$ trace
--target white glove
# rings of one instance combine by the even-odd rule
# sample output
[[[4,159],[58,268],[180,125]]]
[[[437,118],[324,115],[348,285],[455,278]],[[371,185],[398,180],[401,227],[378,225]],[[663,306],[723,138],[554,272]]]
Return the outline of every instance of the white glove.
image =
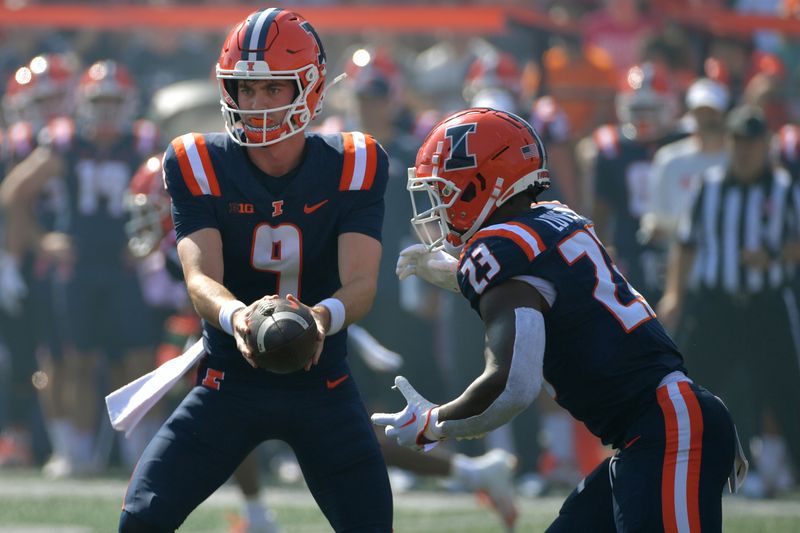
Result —
[[[421,396],[404,376],[396,376],[394,387],[400,390],[407,402],[406,408],[397,413],[374,413],[370,418],[375,425],[386,426],[385,433],[387,437],[395,439],[399,445],[407,447],[417,451],[428,451],[434,448],[444,437],[437,425],[438,417],[438,406]]]
[[[425,244],[415,244],[404,249],[400,252],[396,268],[396,273],[399,279],[403,280],[410,276],[415,275],[438,287],[452,291],[459,292],[456,276],[456,271],[458,263],[457,259],[441,250],[430,252]]]
[[[378,372],[392,372],[398,370],[404,363],[403,357],[399,354],[390,350],[381,344],[367,331],[363,328],[355,324],[351,324],[348,329],[348,337],[353,343],[354,348],[362,358],[366,365],[372,370]]]
[[[22,301],[28,293],[26,284],[20,273],[15,260],[11,256],[0,251],[0,305],[9,315],[17,315],[21,310]]]

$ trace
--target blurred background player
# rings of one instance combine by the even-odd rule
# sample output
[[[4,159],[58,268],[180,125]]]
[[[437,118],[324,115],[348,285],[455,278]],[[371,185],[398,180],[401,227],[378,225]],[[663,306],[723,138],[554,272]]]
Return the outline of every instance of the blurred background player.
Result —
[[[655,153],[648,180],[649,196],[647,211],[642,217],[640,237],[643,242],[651,243],[661,248],[668,248],[675,238],[679,219],[688,210],[699,183],[701,174],[709,167],[723,163],[729,157],[725,141],[725,117],[730,103],[727,88],[723,85],[707,78],[698,78],[689,88],[686,95],[686,104],[691,135],[662,147]]]
[[[666,251],[639,242],[640,217],[646,213],[649,203],[649,174],[653,155],[658,148],[681,137],[674,129],[677,116],[677,103],[670,82],[662,68],[650,62],[629,68],[621,82],[621,88],[616,97],[617,124],[599,127],[592,135],[594,158],[590,173],[584,180],[594,199],[592,215],[598,235],[605,244],[621,271],[646,298],[658,298],[662,291]]]
[[[11,358],[10,396],[7,401],[10,408],[8,424],[0,436],[0,464],[30,465],[35,458],[38,464],[48,449],[47,440],[40,435],[41,422],[34,387],[40,390],[51,446],[60,449],[64,424],[63,383],[56,328],[36,326],[54,323],[52,291],[52,278],[55,274],[54,261],[46,245],[39,248],[28,246],[27,237],[16,232],[3,232],[0,248],[0,337],[6,337]],[[42,130],[71,117],[74,105],[74,87],[78,73],[77,57],[67,54],[47,54],[37,56],[25,65],[17,69],[9,80],[2,102],[5,121],[8,127],[0,148],[0,180],[37,147]],[[52,231],[63,216],[66,194],[61,180],[49,180],[33,209],[33,216],[44,231]],[[32,431],[37,438],[32,440]]]
[[[39,146],[9,174],[2,187],[3,203],[8,210],[9,234],[29,237],[20,248],[47,246],[58,263],[59,277],[56,324],[63,343],[64,414],[72,424],[65,427],[65,455],[55,454],[48,466],[48,473],[56,477],[96,471],[95,436],[98,426],[98,378],[106,360],[111,362],[109,377],[112,383],[124,383],[152,368],[155,321],[142,299],[141,289],[126,247],[124,196],[133,173],[144,156],[156,152],[157,132],[152,122],[136,121],[137,97],[135,84],[125,68],[112,60],[94,62],[81,76],[76,89],[76,120],[66,118],[51,122]],[[32,216],[32,208],[50,180],[62,179],[67,193],[63,223],[47,233],[40,231]],[[133,314],[141,319],[133,322],[125,318]]]

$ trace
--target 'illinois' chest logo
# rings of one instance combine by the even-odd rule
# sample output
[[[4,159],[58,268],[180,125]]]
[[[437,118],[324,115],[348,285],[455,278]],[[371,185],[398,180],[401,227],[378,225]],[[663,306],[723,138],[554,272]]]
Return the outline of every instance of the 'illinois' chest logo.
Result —
[[[273,217],[276,217],[282,215],[283,211],[283,200],[279,200],[277,201],[273,201],[272,204],[273,209],[272,214]]]

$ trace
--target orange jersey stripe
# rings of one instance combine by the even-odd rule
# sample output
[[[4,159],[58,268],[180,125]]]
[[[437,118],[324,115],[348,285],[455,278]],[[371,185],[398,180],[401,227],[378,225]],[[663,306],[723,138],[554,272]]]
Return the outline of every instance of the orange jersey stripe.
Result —
[[[529,261],[532,261],[535,256],[535,252],[533,249],[522,237],[511,231],[502,229],[495,229],[491,230],[485,230],[480,233],[480,238],[494,236],[502,237],[510,239],[516,243],[523,251],[526,255]]]
[[[202,191],[194,176],[188,156],[184,145],[180,138],[176,138],[171,143],[176,154],[183,179],[193,196],[198,196],[202,195]]]
[[[667,385],[657,388],[657,400],[663,413],[665,422],[665,447],[664,460],[662,468],[662,484],[661,488],[662,518],[665,533],[677,533],[678,531],[675,509],[674,490],[679,442],[679,437],[677,415],[669,397],[669,391]]]
[[[213,196],[220,196],[221,194],[218,182],[210,156],[203,135],[195,132],[193,135],[207,180],[209,185],[209,188]]]
[[[531,236],[535,240],[538,245],[539,250],[535,253],[537,254],[545,251],[546,247],[543,241],[537,232],[528,226],[517,222],[509,222],[507,225],[512,226],[519,228]]]
[[[700,532],[699,499],[699,491],[700,473],[702,452],[703,422],[702,412],[696,397],[688,382],[679,382],[678,386],[688,410],[691,431],[687,478],[687,512],[691,532]]]
[[[345,191],[349,190],[353,179],[355,163],[355,148],[352,133],[346,132],[342,132],[343,146],[343,165],[340,182],[339,191]]]

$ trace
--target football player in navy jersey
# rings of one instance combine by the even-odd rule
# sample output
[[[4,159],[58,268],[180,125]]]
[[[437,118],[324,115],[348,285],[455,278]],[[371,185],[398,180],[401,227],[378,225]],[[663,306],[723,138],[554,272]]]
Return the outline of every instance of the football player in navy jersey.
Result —
[[[546,151],[532,126],[512,114],[485,108],[474,108],[451,115],[438,124],[424,142],[408,175],[416,229],[429,250],[397,266],[438,284],[457,287],[483,319],[486,335],[484,372],[457,398],[438,406],[422,397],[402,375],[395,380],[408,405],[398,413],[373,415],[373,420],[402,445],[424,450],[447,438],[476,438],[507,422],[528,406],[543,388],[605,443],[617,449],[616,455],[600,464],[567,499],[549,531],[721,531],[721,493],[735,463],[737,441],[731,416],[721,401],[688,378],[680,352],[659,323],[647,302],[622,276],[596,236],[591,221],[558,202],[536,202],[537,195],[549,186]],[[459,251],[457,261],[443,250]]]
[[[3,203],[9,210],[9,236],[28,241],[16,246],[37,249],[47,248],[55,264],[57,283],[56,316],[51,328],[57,330],[63,342],[63,407],[71,425],[65,457],[55,457],[47,472],[57,477],[80,473],[90,473],[101,466],[95,463],[94,437],[97,429],[98,393],[95,378],[100,358],[114,356],[113,365],[122,375],[119,380],[145,373],[153,365],[152,348],[156,340],[154,327],[148,328],[150,316],[142,298],[138,280],[128,255],[124,227],[126,220],[123,199],[130,179],[142,158],[156,151],[157,132],[153,123],[135,120],[137,92],[134,82],[124,67],[112,61],[98,61],[85,70],[77,84],[75,119],[63,117],[52,120],[39,136],[39,145],[9,173],[2,187]],[[51,228],[40,228],[32,214],[35,203],[53,180],[63,183],[66,194],[65,208]]]
[[[198,383],[155,436],[135,468],[120,519],[120,532],[173,532],[198,505],[227,480],[238,464],[263,440],[282,439],[293,448],[309,488],[335,531],[389,532],[392,528],[392,498],[384,461],[357,388],[346,365],[346,326],[368,312],[376,291],[388,157],[372,137],[356,131],[327,135],[306,134],[305,129],[320,110],[326,87],[326,57],[314,28],[297,13],[275,7],[256,11],[233,28],[223,46],[216,69],[227,133],[211,134],[187,133],[171,142],[164,159],[164,177],[171,196],[178,249],[190,297],[202,320],[206,357],[198,372]],[[316,354],[305,370],[279,375],[255,367],[247,340],[247,320],[259,301],[277,295],[290,296],[310,306],[320,331]]]
[[[24,464],[30,460],[31,437],[28,428],[35,395],[31,377],[36,370],[37,358],[49,384],[40,391],[47,418],[47,427],[52,447],[58,449],[57,455],[63,450],[61,434],[67,422],[59,398],[63,381],[59,378],[60,360],[49,356],[56,352],[52,327],[37,328],[37,324],[52,323],[52,272],[54,265],[45,246],[39,249],[27,248],[26,232],[5,232],[0,223],[0,283],[0,337],[5,337],[12,357],[10,388],[11,392],[9,420],[0,437],[0,466],[7,463]],[[35,57],[15,71],[9,80],[2,100],[3,116],[8,127],[4,135],[0,133],[0,181],[37,147],[37,135],[53,121],[57,122],[71,115],[73,104],[73,89],[79,72],[76,58],[69,54],[44,54]],[[52,229],[64,207],[65,192],[62,180],[50,180],[33,210],[37,221],[44,230]]]
[[[646,242],[639,232],[640,218],[649,210],[649,174],[654,154],[660,147],[686,136],[675,131],[676,102],[666,73],[654,63],[644,63],[630,68],[625,74],[622,88],[615,99],[619,124],[600,126],[592,135],[594,158],[591,164],[590,176],[587,181],[592,181],[593,206],[592,217],[597,226],[597,231],[624,275],[648,298],[658,300],[663,290],[666,267],[666,250],[661,246]]]

